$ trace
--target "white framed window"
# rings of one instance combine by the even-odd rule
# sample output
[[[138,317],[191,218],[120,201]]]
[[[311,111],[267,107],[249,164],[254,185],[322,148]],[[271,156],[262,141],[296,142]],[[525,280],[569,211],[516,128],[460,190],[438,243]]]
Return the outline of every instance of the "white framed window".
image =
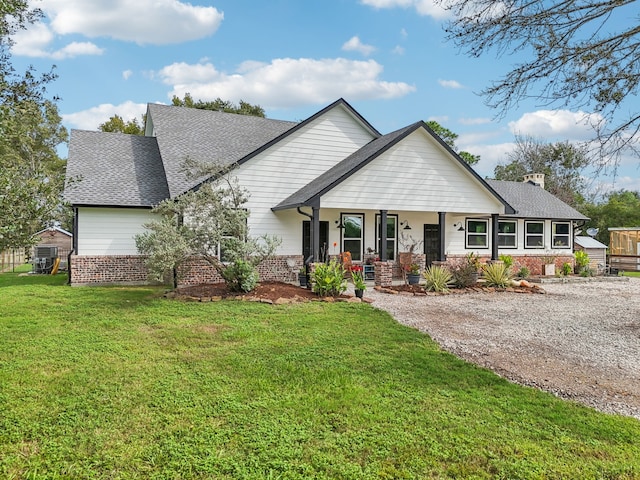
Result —
[[[466,219],[466,248],[478,249],[481,248],[488,248],[489,244],[488,240],[489,238],[488,232],[489,221],[482,219]]]
[[[501,248],[517,248],[517,221],[513,220],[499,220],[498,225],[498,246]]]
[[[544,221],[525,221],[525,248],[541,249],[545,249],[544,240],[544,228],[545,224]]]
[[[341,252],[350,252],[353,261],[363,261],[364,225],[364,214],[354,213],[342,213],[341,216],[342,236]]]
[[[386,231],[387,243],[386,247],[387,251],[387,260],[395,260],[397,252],[397,240],[398,232],[397,228],[398,222],[398,215],[394,214],[389,214],[387,217],[387,224]],[[381,232],[380,227],[380,214],[376,214],[376,239],[375,250],[379,249]]]
[[[552,222],[552,248],[571,248],[571,226],[570,222]]]

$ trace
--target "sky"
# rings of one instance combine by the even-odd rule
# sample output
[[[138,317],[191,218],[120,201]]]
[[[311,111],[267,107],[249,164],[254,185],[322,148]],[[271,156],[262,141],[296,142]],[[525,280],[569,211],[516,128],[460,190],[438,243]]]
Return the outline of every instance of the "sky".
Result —
[[[339,98],[344,98],[383,135],[420,120],[435,120],[458,135],[457,148],[482,156],[475,168],[481,176],[492,177],[495,165],[506,162],[517,135],[531,136],[545,142],[589,140],[593,133],[584,119],[596,113],[565,109],[553,110],[526,100],[499,119],[478,94],[522,60],[512,57],[487,56],[473,60],[445,38],[446,12],[430,0],[150,0],[31,0],[30,4],[46,13],[43,21],[14,36],[12,64],[19,69],[31,65],[42,73],[54,66],[58,77],[48,88],[48,94],[60,97],[58,105],[66,128],[93,130],[116,114],[127,120],[140,119],[148,103],[170,103],[172,97],[190,93],[194,99],[244,101],[262,106],[268,118],[302,121]],[[614,177],[585,175],[592,192],[614,188],[640,191],[639,159],[626,157]]]

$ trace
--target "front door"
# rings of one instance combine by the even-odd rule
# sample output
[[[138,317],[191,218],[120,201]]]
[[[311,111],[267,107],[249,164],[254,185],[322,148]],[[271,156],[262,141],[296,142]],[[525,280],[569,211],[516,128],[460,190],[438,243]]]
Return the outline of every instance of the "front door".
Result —
[[[328,240],[329,222],[325,221],[319,221],[320,231],[320,242],[319,249],[320,259],[316,259],[316,261],[325,262],[328,254]],[[302,248],[303,258],[305,262],[312,255],[311,246],[311,221],[303,221],[303,244]]]
[[[438,224],[424,224],[424,251],[426,258],[426,265],[427,267],[431,266],[432,262],[438,259],[438,257],[440,250],[440,228]]]

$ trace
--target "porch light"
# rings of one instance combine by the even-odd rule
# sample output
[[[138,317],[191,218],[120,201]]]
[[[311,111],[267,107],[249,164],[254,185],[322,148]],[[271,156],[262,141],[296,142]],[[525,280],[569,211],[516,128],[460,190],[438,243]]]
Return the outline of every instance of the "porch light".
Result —
[[[453,226],[457,231],[465,231],[465,229],[462,223],[463,222],[456,222],[458,223],[454,223]]]
[[[345,228],[341,221],[339,220],[335,220],[335,222],[334,222],[337,226],[338,229],[343,229]]]
[[[408,220],[404,220],[406,221],[402,221],[400,224],[401,226],[405,225],[404,226],[403,230],[411,230],[411,227],[409,225]]]

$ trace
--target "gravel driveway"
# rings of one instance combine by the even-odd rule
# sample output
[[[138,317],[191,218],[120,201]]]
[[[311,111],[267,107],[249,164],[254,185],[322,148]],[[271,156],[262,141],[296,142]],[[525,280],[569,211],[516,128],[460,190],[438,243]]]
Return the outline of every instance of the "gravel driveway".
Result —
[[[579,402],[606,412],[632,416],[640,419],[640,278],[625,278],[585,283],[543,284],[546,295],[502,292],[419,297],[387,294],[369,290],[366,295],[374,300],[374,306],[387,311],[401,323],[415,328],[430,335],[443,349],[476,364],[490,369],[516,383],[540,388],[561,397]]]

